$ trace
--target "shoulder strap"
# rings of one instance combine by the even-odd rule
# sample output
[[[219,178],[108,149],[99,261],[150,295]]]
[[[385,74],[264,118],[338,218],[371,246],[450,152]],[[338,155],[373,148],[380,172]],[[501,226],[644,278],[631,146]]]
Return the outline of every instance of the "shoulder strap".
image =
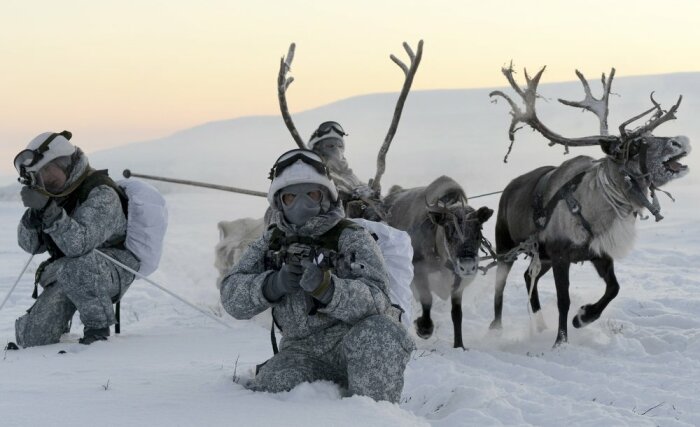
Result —
[[[343,231],[347,228],[352,228],[357,229],[361,227],[355,223],[347,219],[343,218],[332,228],[318,238],[318,242],[323,248],[338,251],[338,246],[340,237]]]
[[[128,214],[128,199],[123,191],[109,176],[107,170],[97,170],[90,174],[76,191],[77,200],[82,204],[87,200],[89,193],[96,187],[104,185],[108,186],[116,192],[120,199],[125,216]]]

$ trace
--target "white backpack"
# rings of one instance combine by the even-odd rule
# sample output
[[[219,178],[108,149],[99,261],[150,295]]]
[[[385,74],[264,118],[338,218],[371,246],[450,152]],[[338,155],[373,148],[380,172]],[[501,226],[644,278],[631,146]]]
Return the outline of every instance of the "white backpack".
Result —
[[[377,236],[377,243],[384,258],[389,280],[389,296],[392,303],[400,306],[404,311],[400,321],[410,330],[413,316],[412,307],[413,295],[410,287],[414,274],[412,261],[413,251],[410,236],[404,231],[389,226],[383,223],[371,221],[359,218],[352,218],[351,220]]]
[[[140,261],[139,273],[146,277],[157,270],[162,254],[163,242],[168,222],[168,214],[165,200],[156,188],[142,181],[131,179],[121,180],[115,183],[124,191],[128,199],[128,206],[127,229],[125,245]]]

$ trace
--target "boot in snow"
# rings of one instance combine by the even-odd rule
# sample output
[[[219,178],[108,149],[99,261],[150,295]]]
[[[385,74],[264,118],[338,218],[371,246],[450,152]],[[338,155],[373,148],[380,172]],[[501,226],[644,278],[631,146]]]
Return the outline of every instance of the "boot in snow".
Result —
[[[79,343],[86,345],[89,345],[96,341],[106,341],[108,336],[110,335],[110,330],[108,326],[107,328],[93,329],[85,329],[84,333],[84,337],[79,339]]]

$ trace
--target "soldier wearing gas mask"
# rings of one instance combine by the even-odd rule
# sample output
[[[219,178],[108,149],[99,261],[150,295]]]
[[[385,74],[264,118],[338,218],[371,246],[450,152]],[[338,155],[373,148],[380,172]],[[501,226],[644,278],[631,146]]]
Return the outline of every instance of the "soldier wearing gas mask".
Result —
[[[311,136],[307,145],[309,149],[321,156],[329,168],[331,178],[335,184],[348,217],[353,218],[360,217],[375,221],[381,220],[383,214],[381,206],[380,196],[370,186],[359,179],[350,167],[345,156],[345,143],[344,138],[347,134],[339,123],[332,121],[327,121],[320,124]]]
[[[238,263],[222,281],[221,292],[222,303],[227,312],[237,319],[247,319],[270,308],[276,324],[283,333],[279,353],[263,364],[249,387],[254,390],[276,392],[289,390],[301,383],[322,380],[333,381],[348,389],[348,393],[368,396],[374,399],[398,402],[403,386],[403,374],[414,344],[404,328],[399,324],[396,309],[392,307],[388,295],[387,274],[381,254],[372,236],[364,229],[345,219],[336,187],[322,158],[312,151],[296,149],[286,153],[278,159],[270,174],[272,181],[268,195],[271,211],[271,225],[260,239],[251,244]]]
[[[127,223],[125,208],[127,203],[120,188],[108,177],[106,171],[96,171],[90,167],[86,155],[70,142],[71,132],[64,131],[60,133],[42,133],[32,140],[27,147],[15,157],[14,164],[20,176],[22,201],[26,209],[18,227],[18,244],[27,253],[37,254],[48,252],[50,257],[38,267],[34,283],[44,289],[39,296],[35,287],[36,303],[15,322],[17,343],[23,347],[57,343],[63,333],[68,332],[73,314],[78,311],[84,327],[81,343],[88,344],[98,340],[106,340],[115,321],[113,302],[120,298],[134,279],[133,275],[94,254],[93,249],[97,248],[131,268],[138,269],[139,261],[124,245]]]

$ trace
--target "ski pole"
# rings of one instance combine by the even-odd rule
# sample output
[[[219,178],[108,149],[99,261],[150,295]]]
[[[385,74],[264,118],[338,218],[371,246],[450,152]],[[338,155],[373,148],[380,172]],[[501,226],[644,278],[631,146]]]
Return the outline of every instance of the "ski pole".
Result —
[[[94,249],[96,253],[122,268],[133,274],[137,277],[144,280],[164,292],[183,303],[196,310],[202,314],[230,329],[234,329],[230,325],[226,323],[219,318],[214,316],[198,307],[153,281],[122,263],[97,249]]]
[[[2,309],[6,303],[16,287],[23,276],[34,256],[33,253],[29,258],[21,271],[21,272],[13,285],[0,305],[0,310],[3,310]]]
[[[263,197],[267,197],[267,193],[258,191],[250,190],[234,187],[206,183],[194,181],[160,177],[156,176],[132,173],[128,168],[123,171],[123,176],[126,178],[134,177],[165,182],[187,185],[220,190],[237,193]]]

